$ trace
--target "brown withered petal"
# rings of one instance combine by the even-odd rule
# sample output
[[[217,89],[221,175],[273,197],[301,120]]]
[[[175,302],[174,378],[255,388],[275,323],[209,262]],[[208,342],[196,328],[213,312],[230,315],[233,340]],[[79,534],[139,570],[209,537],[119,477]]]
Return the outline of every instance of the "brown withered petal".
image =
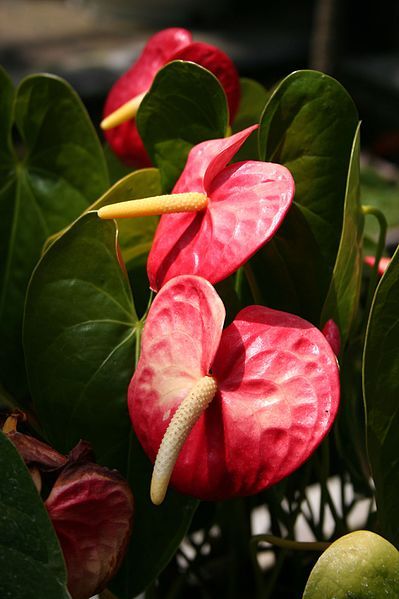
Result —
[[[95,458],[93,450],[91,444],[87,441],[81,439],[73,449],[69,453],[67,457],[68,459],[68,464],[72,463],[81,462],[79,463],[88,462],[95,462]]]
[[[133,497],[125,480],[116,472],[94,464],[70,464],[62,471],[45,503],[62,548],[68,571],[68,589],[74,599],[87,599],[103,589],[116,572],[124,556],[131,531],[133,514]]]
[[[27,465],[35,464],[39,466],[41,470],[55,470],[64,466],[67,462],[67,458],[55,450],[45,443],[31,436],[15,431],[7,434],[8,439],[12,442]]]

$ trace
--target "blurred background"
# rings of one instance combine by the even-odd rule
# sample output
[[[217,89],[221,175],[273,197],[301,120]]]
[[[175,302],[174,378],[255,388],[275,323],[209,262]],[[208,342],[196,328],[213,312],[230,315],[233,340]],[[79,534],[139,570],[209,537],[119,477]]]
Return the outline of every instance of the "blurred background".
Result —
[[[397,34],[399,22],[399,2],[395,0],[303,0],[280,0],[260,3],[255,0],[85,0],[0,0],[0,62],[16,82],[29,73],[47,71],[63,76],[73,85],[88,106],[95,122],[99,120],[104,98],[110,86],[138,55],[147,37],[156,30],[170,26],[183,26],[192,30],[196,39],[214,43],[226,51],[236,63],[241,76],[253,77],[269,86],[296,68],[315,68],[328,73],[339,79],[353,96],[363,121],[363,142],[377,155],[397,162],[399,157],[399,38]]]

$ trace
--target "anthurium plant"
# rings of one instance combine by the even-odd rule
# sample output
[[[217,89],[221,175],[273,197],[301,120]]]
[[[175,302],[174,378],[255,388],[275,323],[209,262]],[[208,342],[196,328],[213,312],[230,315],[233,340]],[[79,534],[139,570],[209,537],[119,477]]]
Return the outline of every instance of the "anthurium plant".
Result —
[[[271,92],[255,81],[239,78],[233,62],[218,48],[193,39],[188,30],[172,28],[153,35],[132,67],[115,84],[106,98],[103,123],[92,123],[80,99],[65,81],[50,75],[30,75],[15,88],[5,70],[0,70],[0,465],[0,596],[18,599],[87,599],[98,592],[104,598],[218,597],[235,598],[304,597],[308,599],[357,596],[398,598],[398,529],[399,255],[385,252],[386,228],[395,226],[395,193],[390,192],[386,219],[367,189],[367,206],[362,199],[359,116],[351,98],[339,82],[318,71],[296,71],[275,84]]]

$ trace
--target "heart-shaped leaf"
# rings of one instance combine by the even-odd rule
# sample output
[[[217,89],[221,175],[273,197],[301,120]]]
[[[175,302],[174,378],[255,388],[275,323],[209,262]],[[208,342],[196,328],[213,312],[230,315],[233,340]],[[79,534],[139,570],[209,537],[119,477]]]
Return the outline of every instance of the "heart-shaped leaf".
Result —
[[[232,132],[236,133],[246,128],[259,122],[267,100],[270,94],[259,82],[246,78],[240,78],[240,100],[237,113],[232,124]],[[243,160],[258,160],[258,142],[256,134],[253,133],[238,152],[235,157],[235,162]]]
[[[158,72],[150,90],[141,103],[136,119],[138,130],[153,163],[160,169],[163,191],[170,191],[184,167],[190,148],[203,141],[224,136],[228,123],[228,113],[225,94],[219,82],[214,75],[205,69],[193,63],[181,61],[173,61]]]
[[[133,371],[135,336],[138,325],[127,279],[119,264],[116,243],[116,227],[113,221],[102,221],[92,211],[82,217],[56,241],[43,256],[34,273],[28,290],[24,328],[24,343],[29,381],[34,403],[42,425],[51,444],[65,454],[82,438],[91,442],[98,461],[124,471],[126,459],[126,442],[129,432],[125,395],[128,383]]]
[[[34,485],[30,474],[16,450],[0,430],[0,468],[1,474],[0,487],[0,596],[4,598],[9,597],[13,599],[36,599],[41,596],[50,599],[71,599],[66,587],[66,572],[62,554],[55,533],[40,497]]]
[[[149,502],[151,464],[134,438],[127,412],[126,397],[128,384],[134,369],[135,356],[141,325],[136,318],[127,279],[119,264],[116,243],[117,233],[114,221],[101,221],[94,212],[85,215],[52,244],[34,272],[27,296],[24,337],[28,373],[34,401],[42,424],[49,438],[60,451],[67,452],[80,437],[90,441],[100,462],[109,467],[117,467],[128,480],[135,498],[135,521],[129,551],[116,582],[120,596],[129,599],[144,589],[172,557],[189,524],[197,502],[176,494],[159,510]]]
[[[384,535],[397,545],[399,541],[399,516],[397,498],[399,484],[398,441],[399,417],[399,319],[399,248],[395,253],[389,266],[380,282],[375,295],[369,319],[366,337],[363,364],[363,380],[367,427],[367,440],[369,457],[376,489],[376,496],[379,522]]]
[[[303,215],[308,231],[300,245],[291,242],[289,238],[283,240],[291,250],[284,257],[286,271],[294,271],[303,245],[316,244],[317,251],[311,257],[308,252],[302,258],[302,264],[318,273],[319,301],[318,309],[311,319],[318,324],[322,307],[330,285],[341,236],[346,185],[354,135],[358,124],[358,116],[352,100],[342,86],[331,77],[315,71],[298,71],[285,78],[276,89],[267,104],[262,117],[259,138],[259,149],[261,158],[283,164],[290,170],[294,177],[296,188],[295,200]],[[306,282],[297,277],[291,284],[295,287],[302,286],[295,295],[302,296],[307,293]],[[283,298],[289,288],[277,281],[279,288],[273,292]],[[270,284],[267,271],[263,271],[263,280]],[[281,229],[279,238],[285,237],[285,230]],[[273,250],[279,252],[279,243]],[[268,253],[269,246],[261,250]],[[261,277],[257,282],[262,285]]]
[[[351,598],[362,599],[375,599],[379,598],[394,599],[399,596],[399,579],[398,575],[399,563],[399,553],[396,548],[383,538],[375,533],[363,530],[353,532],[338,539],[321,555],[311,573],[304,592],[303,599],[347,599]]]
[[[32,76],[25,79],[14,93],[10,82],[4,71],[0,71],[1,102],[0,109],[1,160],[0,175],[0,236],[1,240],[0,279],[0,336],[2,340],[0,352],[0,376],[5,387],[18,397],[23,398],[27,394],[21,338],[23,307],[26,289],[31,274],[38,260],[47,237],[66,226],[84,211],[107,187],[107,172],[101,148],[92,125],[80,100],[67,83],[58,78],[46,75]],[[12,148],[11,133],[13,122],[22,140],[24,153],[19,159]]]
[[[360,129],[359,126],[355,136],[349,169],[344,210],[342,233],[336,262],[328,294],[324,304],[321,318],[322,324],[332,318],[337,325],[341,335],[341,347],[343,347],[351,329],[358,305],[362,271],[362,236],[364,220],[360,204]]]

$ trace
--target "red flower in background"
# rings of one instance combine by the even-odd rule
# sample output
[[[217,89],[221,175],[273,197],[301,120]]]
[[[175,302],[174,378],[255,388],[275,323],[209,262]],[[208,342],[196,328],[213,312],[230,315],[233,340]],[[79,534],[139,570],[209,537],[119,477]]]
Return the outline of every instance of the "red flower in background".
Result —
[[[311,324],[297,316],[259,306],[251,306],[243,309],[226,329],[222,331],[225,314],[224,306],[212,286],[202,278],[194,276],[180,276],[167,283],[156,297],[150,310],[143,334],[140,360],[129,387],[128,398],[129,410],[134,429],[144,449],[153,462],[156,457],[151,494],[155,504],[162,501],[169,479],[177,490],[205,500],[219,500],[256,493],[277,482],[297,468],[310,456],[331,427],[339,403],[339,376],[336,358],[325,336]]]
[[[168,63],[174,60],[182,60],[194,62],[204,67],[213,73],[219,80],[226,94],[231,120],[235,115],[239,101],[240,91],[238,74],[234,65],[228,56],[222,51],[216,47],[202,42],[193,42],[191,33],[185,29],[177,28],[170,28],[157,33],[149,39],[138,59],[126,73],[120,77],[111,89],[105,103],[102,127],[106,129],[105,134],[106,140],[119,158],[128,164],[137,167],[150,166],[150,159],[139,136],[134,119],[131,115],[135,114],[144,94],[148,92],[158,71]],[[132,109],[126,121],[114,127],[113,120],[106,120],[109,116],[129,102]]]

